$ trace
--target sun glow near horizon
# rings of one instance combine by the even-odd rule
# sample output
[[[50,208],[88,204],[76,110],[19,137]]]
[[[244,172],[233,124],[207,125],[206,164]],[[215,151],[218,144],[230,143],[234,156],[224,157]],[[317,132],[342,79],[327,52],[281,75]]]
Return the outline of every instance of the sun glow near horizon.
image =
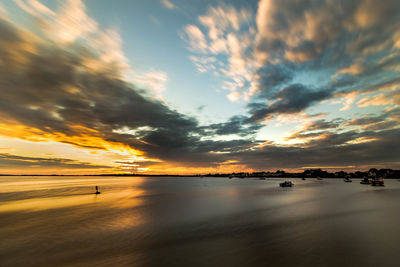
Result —
[[[356,0],[338,4],[330,1],[318,0],[315,5],[294,3],[289,1],[261,0],[257,3],[211,2],[206,5],[154,0],[145,3],[105,2],[70,0],[57,3],[7,0],[0,5],[0,148],[0,173],[19,174],[98,174],[117,173],[181,174],[245,172],[280,169],[301,171],[307,166],[323,166],[327,169],[353,169],[379,166],[395,168],[399,167],[400,98],[399,63],[400,56],[399,5],[398,1]]]

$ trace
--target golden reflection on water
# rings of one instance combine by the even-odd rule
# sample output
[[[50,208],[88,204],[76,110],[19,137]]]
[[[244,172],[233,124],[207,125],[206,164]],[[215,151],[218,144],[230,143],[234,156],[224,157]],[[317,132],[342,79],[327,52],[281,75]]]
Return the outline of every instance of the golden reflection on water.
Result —
[[[34,211],[38,211],[73,207],[87,205],[101,205],[114,208],[127,208],[141,205],[143,201],[140,197],[146,192],[138,187],[146,180],[142,179],[128,180],[130,179],[120,179],[116,180],[107,178],[109,179],[82,179],[34,181],[7,182],[0,184],[0,193],[19,192],[27,191],[27,195],[32,191],[39,190],[60,189],[67,188],[68,192],[61,192],[59,197],[54,193],[46,193],[46,196],[40,197],[35,197],[10,201],[3,201],[0,205],[0,212]],[[94,194],[94,185],[99,185],[102,192],[99,196]],[[93,186],[93,191],[86,189]],[[115,188],[116,184],[119,187]]]
[[[36,178],[42,183],[33,191],[29,183],[37,179],[19,177],[19,182],[26,182],[25,189],[17,192],[0,193],[0,266],[54,266],[65,265],[72,266],[105,265],[128,266],[159,266],[164,265],[195,266],[218,265],[226,266],[239,265],[253,265],[294,266],[306,258],[305,265],[318,266],[398,266],[397,256],[399,235],[395,230],[400,218],[399,211],[400,183],[394,180],[388,181],[385,188],[376,189],[356,183],[348,184],[336,179],[295,181],[295,188],[279,188],[279,180],[262,181],[246,179],[242,180],[183,178],[148,179],[112,177],[104,179],[71,177],[64,186],[48,190],[48,185],[55,185],[56,178]],[[4,183],[18,182],[12,178],[0,178],[0,190]],[[102,194],[94,195],[94,185],[98,185]],[[290,257],[279,257],[290,251]]]
[[[85,179],[79,179],[75,178],[71,179],[49,178],[45,180],[40,180],[41,178],[31,178],[27,180],[21,180],[21,178],[14,178],[15,180],[8,179],[8,181],[0,181],[0,193],[15,192],[19,192],[37,190],[64,188],[68,186],[83,187],[95,185],[107,185],[126,184],[131,186],[135,186],[139,185],[144,182],[143,178],[138,178],[134,180],[124,179],[107,178]]]
[[[136,198],[144,192],[141,190],[128,189],[119,192],[115,192],[98,195],[91,194],[72,196],[51,197],[37,198],[5,202],[0,205],[0,212],[27,211],[38,211],[42,210],[63,208],[98,203],[110,204],[113,208],[124,208],[137,206],[141,204],[143,200]]]

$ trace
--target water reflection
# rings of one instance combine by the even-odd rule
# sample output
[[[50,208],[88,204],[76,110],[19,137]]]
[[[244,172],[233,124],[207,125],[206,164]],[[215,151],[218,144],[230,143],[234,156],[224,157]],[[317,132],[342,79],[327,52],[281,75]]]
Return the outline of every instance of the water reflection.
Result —
[[[18,177],[18,182],[7,176],[0,179],[0,237],[0,266],[41,266],[48,265],[90,266],[99,265],[138,266],[241,266],[245,265],[300,266],[396,266],[399,235],[395,230],[400,219],[400,184],[396,181],[386,181],[386,187],[378,189],[353,183],[344,183],[340,180],[308,181],[295,181],[295,187],[288,189],[279,188],[279,179],[273,179],[264,181],[248,179],[143,178],[65,177],[59,180],[53,177]],[[95,185],[99,186],[103,194],[93,195]]]
[[[142,179],[130,180],[94,179],[80,179],[72,178],[68,180],[63,179],[59,181],[48,180],[30,181],[8,182],[0,183],[0,193],[20,193],[11,198],[16,200],[0,202],[0,212],[35,211],[64,208],[87,205],[106,205],[112,208],[124,208],[138,206],[144,201],[139,197],[145,193],[139,187],[146,180]],[[104,191],[103,195],[97,195],[93,193],[94,184],[99,184]],[[49,178],[53,180],[58,178]]]

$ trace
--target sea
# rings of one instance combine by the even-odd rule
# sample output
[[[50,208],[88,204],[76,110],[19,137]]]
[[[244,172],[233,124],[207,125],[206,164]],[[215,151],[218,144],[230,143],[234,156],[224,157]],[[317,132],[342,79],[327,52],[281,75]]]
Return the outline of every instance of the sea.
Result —
[[[400,266],[400,182],[395,179],[386,179],[384,188],[360,184],[358,178],[347,184],[341,179],[290,179],[295,185],[290,188],[279,188],[279,183],[288,179],[270,178],[263,180],[255,178],[235,179],[206,177],[118,177],[74,176],[1,176],[0,181],[0,266],[396,266]],[[96,185],[102,194],[94,194]]]

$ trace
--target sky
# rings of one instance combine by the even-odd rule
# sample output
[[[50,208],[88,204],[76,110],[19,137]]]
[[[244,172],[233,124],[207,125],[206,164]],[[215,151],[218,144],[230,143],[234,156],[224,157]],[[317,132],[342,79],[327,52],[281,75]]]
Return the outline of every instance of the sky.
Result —
[[[142,1],[70,0],[63,1],[2,0],[0,8],[0,174],[97,174],[120,173],[181,174],[274,170],[301,171],[308,168],[321,168],[329,170],[363,170],[371,168],[400,168],[400,2],[395,0],[290,0],[216,1],[155,0]]]

